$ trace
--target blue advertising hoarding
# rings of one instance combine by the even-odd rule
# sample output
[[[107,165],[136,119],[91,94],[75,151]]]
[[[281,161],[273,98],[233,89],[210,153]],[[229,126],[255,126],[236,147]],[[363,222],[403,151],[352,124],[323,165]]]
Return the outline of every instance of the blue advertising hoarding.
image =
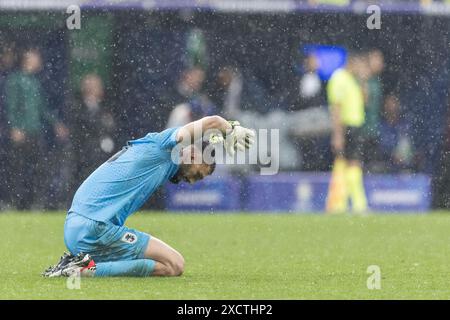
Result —
[[[214,175],[192,185],[184,182],[177,184],[168,183],[166,186],[166,206],[169,210],[178,211],[235,211],[240,210],[240,196],[241,184],[240,180],[230,176],[224,176]]]
[[[177,185],[167,184],[166,189],[166,205],[168,210],[181,211],[234,211],[267,212],[313,213],[324,212],[330,174],[326,173],[307,173],[293,172],[291,173],[282,173],[272,176],[251,175],[244,178],[238,178],[231,176],[213,176],[193,185],[183,184]],[[424,212],[430,209],[431,201],[431,185],[430,178],[426,175],[367,175],[365,179],[366,192],[370,210],[376,212]]]
[[[431,205],[431,180],[429,176],[421,174],[415,175],[400,174],[398,175],[373,175],[366,178],[365,183],[369,206],[373,211],[387,212],[392,211],[402,211],[406,212],[417,211],[423,212],[429,210]]]

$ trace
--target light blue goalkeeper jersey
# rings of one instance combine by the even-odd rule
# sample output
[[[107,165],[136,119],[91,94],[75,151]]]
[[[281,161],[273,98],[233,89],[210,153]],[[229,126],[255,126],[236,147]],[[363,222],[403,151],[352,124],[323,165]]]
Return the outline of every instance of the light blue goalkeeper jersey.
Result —
[[[127,146],[99,167],[84,181],[75,194],[69,213],[73,212],[96,221],[108,221],[120,226],[123,225],[128,216],[137,211],[154,192],[160,186],[177,173],[178,167],[178,152],[174,152],[176,155],[173,162],[171,153],[176,144],[176,134],[179,128],[171,128],[158,133],[150,133],[140,139],[129,141]]]

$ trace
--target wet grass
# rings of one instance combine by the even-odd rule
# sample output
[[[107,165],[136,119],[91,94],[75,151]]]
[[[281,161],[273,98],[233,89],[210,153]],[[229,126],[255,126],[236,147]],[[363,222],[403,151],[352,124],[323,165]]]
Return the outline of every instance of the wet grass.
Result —
[[[132,216],[126,225],[149,233],[165,241],[179,250],[186,258],[186,270],[181,278],[94,278],[81,280],[80,289],[67,289],[66,279],[44,279],[39,275],[47,266],[56,262],[65,249],[63,241],[63,225],[65,217],[64,213],[0,213],[1,249],[0,270],[0,299],[450,299],[450,215],[442,212],[423,215],[373,215],[365,217],[281,214],[176,214],[145,212]],[[367,289],[368,268],[373,264],[381,269],[381,290]]]

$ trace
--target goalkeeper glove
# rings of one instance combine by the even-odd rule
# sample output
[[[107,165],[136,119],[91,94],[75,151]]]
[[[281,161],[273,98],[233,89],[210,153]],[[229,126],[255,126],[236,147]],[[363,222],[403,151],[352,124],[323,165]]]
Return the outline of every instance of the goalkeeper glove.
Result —
[[[234,156],[236,150],[244,151],[244,150],[249,148],[253,145],[255,136],[255,132],[253,130],[242,127],[238,121],[229,121],[232,128],[231,132],[227,133],[225,138],[222,136],[216,135],[210,136],[210,143],[219,143],[224,141],[224,146],[227,152],[230,156]]]

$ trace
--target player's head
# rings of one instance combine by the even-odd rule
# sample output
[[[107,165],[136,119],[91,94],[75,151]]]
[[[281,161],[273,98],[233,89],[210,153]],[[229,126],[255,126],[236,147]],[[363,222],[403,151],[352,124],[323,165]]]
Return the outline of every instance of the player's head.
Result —
[[[349,51],[347,58],[347,62],[346,67],[353,75],[360,79],[365,80],[369,78],[370,76],[370,69],[368,65],[368,57],[361,52],[357,51]]]
[[[220,67],[217,74],[217,84],[218,84],[220,88],[228,88],[230,85],[234,77],[235,78],[239,73],[238,68],[231,65],[226,65],[221,67]]]
[[[185,70],[182,74],[181,81],[181,85],[183,89],[188,91],[197,92],[201,89],[206,77],[205,71],[201,68],[197,66],[193,67]]]
[[[215,169],[215,163],[214,159],[215,153],[213,148],[207,142],[203,142],[200,144],[193,144],[182,149],[181,156],[181,163],[178,172],[169,180],[173,183],[179,183],[181,180],[189,183],[194,183],[213,173]]]
[[[319,63],[318,59],[316,55],[312,53],[310,53],[304,58],[303,65],[306,72],[317,72],[317,70],[319,67]]]

